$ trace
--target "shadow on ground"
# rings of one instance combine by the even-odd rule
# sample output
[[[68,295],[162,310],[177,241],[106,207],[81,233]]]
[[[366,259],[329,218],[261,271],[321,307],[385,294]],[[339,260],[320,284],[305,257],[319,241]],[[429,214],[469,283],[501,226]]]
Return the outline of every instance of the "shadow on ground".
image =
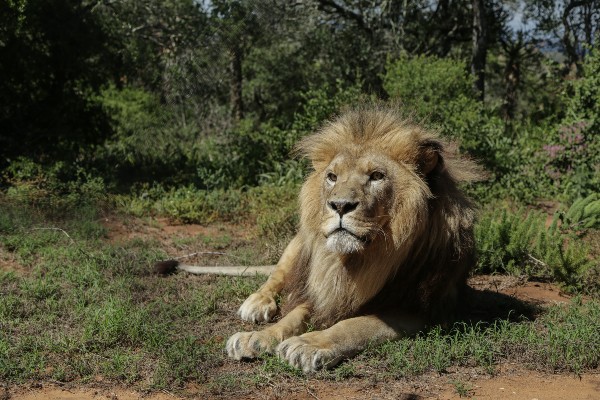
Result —
[[[463,306],[460,312],[459,321],[469,324],[475,324],[479,322],[493,322],[499,320],[519,321],[528,320],[535,320],[539,314],[543,311],[543,307],[538,303],[526,301],[517,298],[497,291],[485,289],[483,290],[470,287],[465,291]]]

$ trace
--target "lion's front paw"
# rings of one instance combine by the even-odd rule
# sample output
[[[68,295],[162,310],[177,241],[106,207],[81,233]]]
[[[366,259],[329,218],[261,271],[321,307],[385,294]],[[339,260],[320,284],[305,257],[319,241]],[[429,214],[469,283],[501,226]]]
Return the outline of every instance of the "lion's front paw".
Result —
[[[306,373],[316,371],[323,368],[331,368],[338,364],[344,356],[335,351],[332,346],[327,344],[327,341],[321,341],[320,332],[312,332],[300,336],[292,337],[280,343],[277,347],[276,352],[278,356],[286,361],[291,365],[302,370]]]
[[[243,320],[256,323],[261,322],[270,322],[277,313],[277,306],[275,300],[271,297],[258,292],[256,292],[249,296],[240,307],[238,311],[238,314]]]
[[[236,333],[229,338],[226,344],[226,348],[228,356],[236,360],[240,360],[243,358],[255,358],[264,353],[273,353],[278,341],[276,338],[263,331],[255,331],[251,332],[240,332]]]

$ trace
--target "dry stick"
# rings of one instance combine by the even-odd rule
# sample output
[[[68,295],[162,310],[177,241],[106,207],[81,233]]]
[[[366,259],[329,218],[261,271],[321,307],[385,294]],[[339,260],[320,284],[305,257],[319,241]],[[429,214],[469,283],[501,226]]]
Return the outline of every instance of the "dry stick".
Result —
[[[42,227],[40,228],[31,228],[31,230],[50,230],[59,231],[63,233],[70,239],[71,243],[71,244],[75,244],[75,242],[68,233],[64,230],[60,228],[52,227]]]
[[[312,397],[318,400],[320,400],[310,389],[308,385],[308,382],[306,382],[306,386],[305,387],[308,394]]]
[[[540,265],[547,267],[548,265],[544,262],[534,257],[530,254],[528,252],[528,257],[532,259],[532,260]]]

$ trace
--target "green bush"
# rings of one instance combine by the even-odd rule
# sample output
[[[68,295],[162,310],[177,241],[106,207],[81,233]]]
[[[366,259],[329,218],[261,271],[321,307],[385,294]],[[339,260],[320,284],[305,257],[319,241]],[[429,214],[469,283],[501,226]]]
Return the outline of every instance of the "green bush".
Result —
[[[362,101],[367,101],[373,97],[365,95],[361,90],[360,81],[351,86],[345,87],[342,82],[338,80],[335,85],[323,85],[319,87],[308,90],[302,96],[305,102],[302,112],[294,116],[294,120],[292,125],[292,129],[299,132],[298,137],[302,136],[313,131],[345,107],[355,104]]]
[[[266,185],[249,188],[245,190],[235,188],[226,190],[222,189],[208,191],[195,188],[191,186],[168,190],[158,186],[140,188],[136,195],[122,195],[116,196],[116,201],[120,208],[139,217],[150,214],[165,216],[181,222],[206,224],[217,221],[234,221],[239,222],[250,221],[257,226],[259,235],[272,239],[291,234],[295,229],[298,221],[297,210],[297,196],[299,187],[295,185],[272,186]]]
[[[313,131],[342,108],[362,99],[358,85],[344,87],[339,83],[336,87],[325,86],[305,92],[302,96],[305,101],[302,113],[296,115],[290,127],[282,128],[270,123],[259,124],[252,118],[245,118],[234,128],[222,135],[205,139],[200,142],[197,151],[197,175],[196,186],[205,189],[218,189],[237,188],[247,185],[255,186],[259,184],[274,185],[297,184],[301,182],[305,172],[305,165],[301,162],[290,160],[290,153],[295,143],[303,136]]]
[[[564,221],[573,229],[587,229],[600,227],[600,193],[593,193],[585,198],[581,198],[574,202],[568,211],[564,215]]]
[[[262,175],[278,169],[289,157],[289,153],[297,138],[297,132],[290,130],[283,130],[269,124],[256,125],[253,120],[247,119],[240,122],[238,126],[221,137],[204,139],[198,149],[197,186],[206,189],[220,189],[240,187],[246,185],[258,185]]]
[[[472,88],[473,78],[467,73],[464,62],[456,60],[422,56],[412,58],[404,57],[394,61],[388,61],[386,73],[383,77],[383,86],[392,99],[400,102],[409,113],[414,113],[413,118],[429,122],[444,135],[457,141],[462,149],[478,159],[491,171],[502,171],[504,164],[501,157],[511,145],[505,136],[504,123],[490,112],[474,97]]]
[[[193,122],[186,122],[185,116],[180,116],[174,107],[161,103],[156,95],[134,87],[126,87],[121,89],[111,86],[102,91],[97,99],[107,114],[111,116],[111,127],[114,134],[100,146],[96,150],[88,161],[90,165],[99,170],[103,176],[117,184],[126,185],[136,182],[150,182],[157,180],[171,185],[186,183],[194,180],[199,129]]]
[[[600,283],[590,284],[587,279],[593,269],[598,267],[597,261],[589,259],[587,247],[567,228],[560,225],[560,214],[555,214],[550,226],[546,226],[546,215],[540,212],[520,210],[514,213],[504,209],[500,211],[489,211],[484,214],[476,226],[475,232],[478,253],[479,257],[476,272],[481,273],[505,273],[551,279],[564,285],[566,290],[595,292],[600,288]]]
[[[28,158],[21,157],[10,163],[3,173],[2,179],[7,186],[6,195],[9,199],[17,200],[27,204],[42,206],[50,206],[54,209],[58,210],[86,204],[102,202],[106,200],[106,186],[103,179],[88,172],[82,167],[74,165],[69,165],[61,161],[47,166],[35,162]]]

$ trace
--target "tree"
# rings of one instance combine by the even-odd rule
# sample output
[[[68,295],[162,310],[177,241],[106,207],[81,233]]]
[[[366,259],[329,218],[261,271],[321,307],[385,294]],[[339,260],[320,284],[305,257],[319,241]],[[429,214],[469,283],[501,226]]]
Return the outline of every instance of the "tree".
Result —
[[[47,0],[24,0],[20,1],[1,1],[0,6],[0,91],[0,165],[19,155],[30,155],[39,158],[51,158],[76,159],[83,147],[103,140],[110,132],[106,124],[106,117],[93,98],[103,83],[113,75],[115,66],[115,55],[107,44],[111,41],[93,10],[96,4],[85,1]]]
[[[525,63],[534,59],[536,55],[536,51],[533,45],[533,42],[529,40],[523,31],[518,31],[514,37],[511,35],[501,37],[500,40],[505,60],[503,79],[505,91],[502,106],[502,115],[505,121],[509,122],[515,119],[518,102],[518,93],[522,86],[522,71]]]
[[[535,29],[540,38],[549,40],[555,44],[560,44],[567,59],[567,65],[571,68],[580,67],[587,50],[595,47],[600,27],[600,0],[526,0],[525,17],[535,23]]]
[[[485,97],[485,70],[488,46],[486,14],[485,0],[472,0],[473,22],[473,32],[472,36],[473,48],[471,62],[471,74],[475,77],[474,88],[481,102]]]

